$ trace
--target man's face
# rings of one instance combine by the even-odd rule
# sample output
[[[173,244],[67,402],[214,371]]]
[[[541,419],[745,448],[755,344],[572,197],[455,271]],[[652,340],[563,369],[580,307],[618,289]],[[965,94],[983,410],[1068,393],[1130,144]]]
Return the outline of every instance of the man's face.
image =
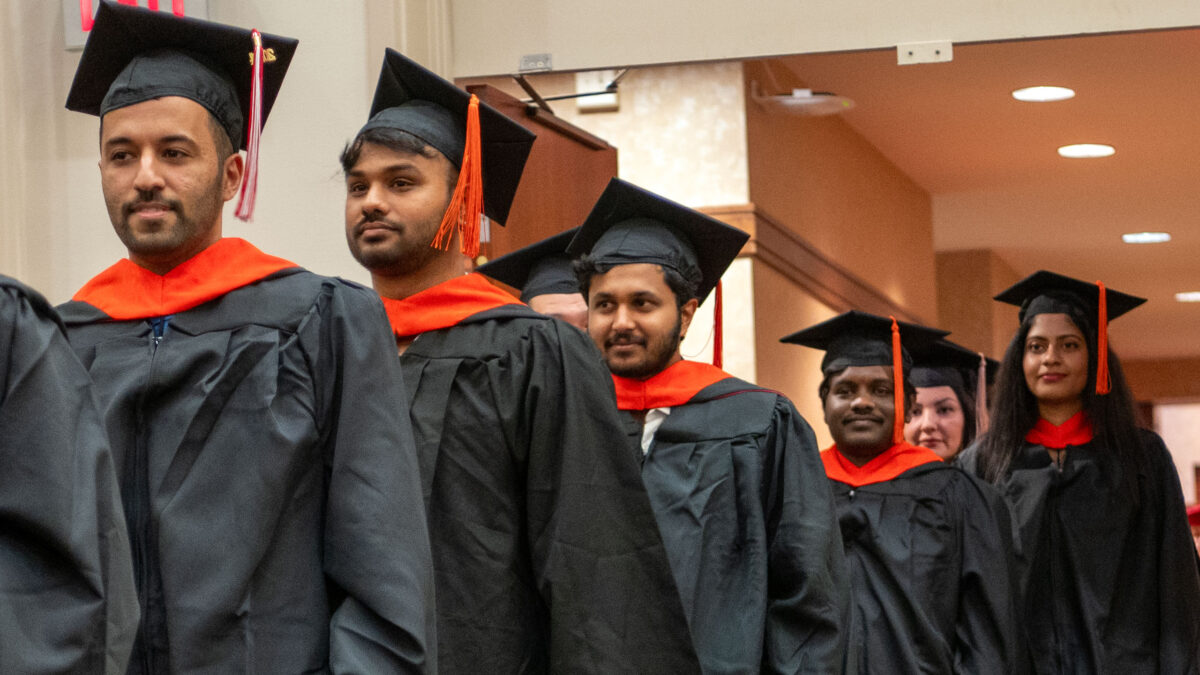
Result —
[[[585,332],[588,330],[588,306],[581,293],[544,293],[529,299],[528,306],[536,312],[561,319]]]
[[[590,284],[588,312],[588,332],[601,352],[611,372],[619,376],[644,379],[654,375],[680,359],[679,345],[690,324],[698,302],[693,298],[678,309],[674,294],[666,283],[660,265],[636,263],[613,267],[607,273],[594,275]]]
[[[893,378],[891,369],[883,366],[851,366],[832,377],[823,404],[825,421],[838,448],[860,454],[876,454],[891,448],[894,418]]]
[[[345,217],[347,241],[353,257],[373,273],[389,276],[410,274],[423,268],[439,254],[431,245],[448,206],[452,188],[449,183],[452,164],[437,151],[428,155],[398,152],[377,144],[365,143],[357,162],[346,175],[346,191]]]
[[[222,204],[233,197],[241,180],[241,158],[236,154],[220,160],[207,110],[194,101],[179,97],[164,97],[113,110],[102,117],[100,167],[103,194],[114,229],[134,261],[150,267],[166,265],[168,269],[192,256],[219,238]]]

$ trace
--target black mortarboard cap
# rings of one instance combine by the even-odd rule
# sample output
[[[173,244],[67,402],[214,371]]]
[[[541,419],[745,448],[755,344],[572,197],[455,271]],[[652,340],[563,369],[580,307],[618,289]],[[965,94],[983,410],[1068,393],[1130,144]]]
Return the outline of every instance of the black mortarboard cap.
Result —
[[[961,388],[965,391],[972,390],[979,368],[981,357],[979,353],[945,339],[940,339],[913,354],[914,361],[910,381],[916,387],[948,386]],[[985,359],[989,371],[993,371],[998,364],[994,359]]]
[[[1021,307],[1021,322],[1028,316],[1044,313],[1067,313],[1068,305],[1090,316],[1098,316],[1100,288],[1099,284],[1087,282],[1044,270],[1040,270],[1018,282],[996,296],[995,300]],[[1117,318],[1144,303],[1146,299],[1105,288],[1106,320]]]
[[[65,104],[70,110],[101,116],[112,110],[161,97],[178,96],[193,100],[211,112],[228,134],[235,148],[246,149],[247,121],[250,116],[253,44],[251,30],[102,0]],[[262,125],[266,120],[298,43],[296,39],[260,33],[265,56],[262,92]]]
[[[696,298],[703,302],[716,286],[721,276],[741,250],[750,235],[716,219],[619,179],[613,177],[567,250],[568,254],[577,257],[586,253],[598,263],[609,265],[644,263],[657,264],[674,270],[697,284]]]
[[[578,293],[579,289],[571,259],[566,252],[567,246],[578,231],[576,227],[494,259],[478,267],[476,271],[521,290],[521,300],[527,303],[535,296],[554,293]]]
[[[828,320],[781,338],[781,342],[796,344],[826,351],[821,366],[823,373],[836,372],[852,366],[893,365],[891,319],[855,310],[851,310]],[[910,323],[898,321],[901,343],[901,356],[904,369],[908,371],[913,365],[912,353],[923,351],[949,332]]]
[[[418,137],[440,152],[457,167],[461,168],[465,144],[470,94],[400,53],[390,48],[386,51],[368,121],[358,133],[374,128],[398,129]],[[536,134],[481,101],[479,107],[479,122],[482,166],[483,213],[493,221],[504,225]]]

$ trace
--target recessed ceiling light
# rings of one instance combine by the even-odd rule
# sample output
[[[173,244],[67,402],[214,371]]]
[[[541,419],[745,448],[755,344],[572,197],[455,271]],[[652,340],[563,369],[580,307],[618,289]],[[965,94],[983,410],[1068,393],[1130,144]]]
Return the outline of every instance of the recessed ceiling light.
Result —
[[[1035,86],[1014,90],[1011,95],[1017,100],[1029,102],[1049,102],[1069,99],[1075,96],[1074,90],[1068,88],[1055,86]]]
[[[1063,146],[1058,148],[1058,154],[1065,158],[1097,158],[1110,156],[1114,154],[1115,150],[1112,146],[1103,144],[1086,144],[1076,144]]]
[[[1164,232],[1138,232],[1136,233],[1126,233],[1122,235],[1122,239],[1125,243],[1134,244],[1144,244],[1163,243],[1171,240],[1171,234]]]
[[[1182,292],[1174,294],[1175,299],[1180,302],[1200,302],[1200,291],[1193,291],[1191,292]]]

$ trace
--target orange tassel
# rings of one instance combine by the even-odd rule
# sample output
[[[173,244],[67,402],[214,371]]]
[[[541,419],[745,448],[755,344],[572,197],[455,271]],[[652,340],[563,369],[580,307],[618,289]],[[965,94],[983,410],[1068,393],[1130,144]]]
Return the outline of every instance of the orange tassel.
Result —
[[[1096,281],[1099,288],[1099,302],[1097,336],[1098,363],[1096,377],[1096,394],[1101,395],[1109,394],[1111,388],[1107,355],[1108,349],[1106,289],[1102,282]]]
[[[714,321],[713,359],[712,364],[718,368],[723,368],[723,317],[722,286],[721,281],[718,281],[715,290]]]
[[[448,250],[453,231],[457,227],[461,235],[460,248],[462,253],[473,259],[478,256],[480,247],[480,230],[483,211],[483,198],[480,125],[479,118],[479,99],[473,93],[469,101],[464,151],[457,183],[449,205],[431,245],[442,250]]]
[[[901,339],[898,324],[894,316],[890,316],[892,323],[891,329],[892,333],[892,351],[894,390],[894,417],[893,444],[897,444],[903,441],[903,432],[905,423],[904,388]]]

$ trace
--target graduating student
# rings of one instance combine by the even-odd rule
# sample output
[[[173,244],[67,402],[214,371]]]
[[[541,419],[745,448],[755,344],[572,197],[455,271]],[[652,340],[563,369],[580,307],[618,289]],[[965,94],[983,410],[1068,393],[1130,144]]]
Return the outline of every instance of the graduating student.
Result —
[[[432,570],[415,453],[403,402],[402,381],[380,303],[370,290],[310,273],[289,262],[264,254],[243,240],[221,237],[222,208],[243,179],[243,131],[248,125],[250,155],[296,42],[285,38],[103,2],[68,97],[68,108],[100,116],[100,173],[110,219],[129,255],[88,282],[61,311],[71,344],[92,377],[109,432],[133,554],[141,619],[129,672],[421,672],[432,668]],[[251,71],[262,68],[261,82],[252,82]]]
[[[916,396],[910,419],[905,426],[904,434],[906,442],[931,449],[945,461],[951,461],[987,427],[987,370],[993,371],[997,362],[942,338],[916,356],[909,380],[915,388]]]
[[[106,434],[85,373],[69,346],[57,315],[41,295],[11,278],[0,276],[0,621],[0,673],[124,673],[137,626],[138,609],[128,540]]]
[[[626,450],[608,375],[585,334],[532,310],[476,273],[463,275],[463,255],[476,256],[481,211],[495,223],[506,218],[533,136],[521,126],[393,50],[387,51],[369,120],[341,155],[346,181],[346,235],[352,254],[370,271],[401,350],[407,397],[393,402],[400,410],[411,405],[432,539],[437,588],[439,665],[443,673],[639,672],[682,673],[697,669],[679,599],[634,458]]]
[[[1136,427],[1131,396],[1116,355],[1107,345],[1107,323],[1143,303],[1143,299],[1046,271],[1039,271],[997,296],[996,300],[1020,306],[1020,326],[1005,354],[997,379],[991,429],[963,456],[964,466],[1002,487],[1011,506],[1022,593],[1021,615],[1036,669],[1040,673],[1200,673],[1200,582],[1178,477],[1169,452],[1156,434]]]
[[[561,319],[585,332],[587,328],[587,304],[579,290],[571,259],[566,253],[566,247],[578,231],[576,227],[490,261],[478,267],[476,271],[520,290],[520,299],[534,311]]]
[[[908,378],[911,367],[910,349],[926,347],[944,332],[852,311],[783,338],[787,342],[824,350],[820,395],[827,424],[836,444],[821,453],[837,506],[851,580],[853,613],[846,670],[865,673],[1021,673],[1009,547],[1009,519],[1003,499],[991,486],[946,463],[932,451],[903,442],[902,428],[915,396]]]
[[[692,635],[705,672],[827,673],[837,671],[845,645],[842,625],[848,602],[845,568],[832,502],[811,429],[786,397],[736,378],[714,366],[682,359],[679,346],[700,302],[709,295],[748,237],[738,229],[614,178],[567,251],[583,257],[575,264],[589,307],[589,333],[613,373],[619,408],[624,411],[642,471],[690,623]]]

